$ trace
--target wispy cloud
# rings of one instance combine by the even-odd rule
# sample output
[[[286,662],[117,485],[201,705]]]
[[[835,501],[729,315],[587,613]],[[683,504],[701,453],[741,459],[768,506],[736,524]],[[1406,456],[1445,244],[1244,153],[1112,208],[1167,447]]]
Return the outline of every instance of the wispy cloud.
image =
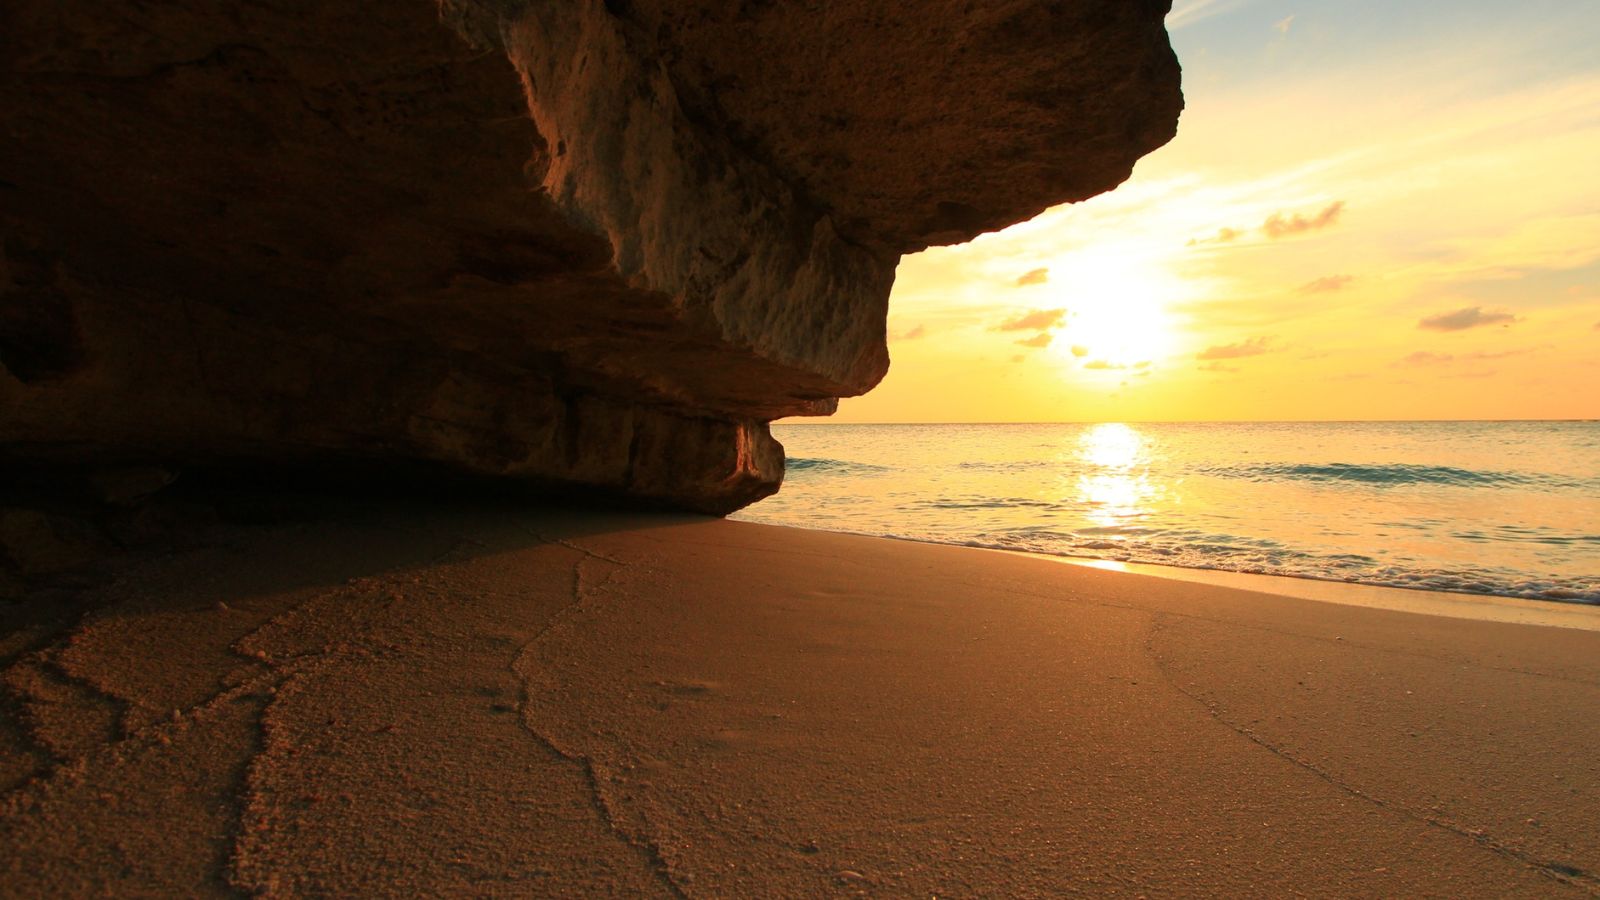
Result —
[[[1298,213],[1273,212],[1260,227],[1260,231],[1271,239],[1278,239],[1328,228],[1338,222],[1346,206],[1345,201],[1341,200],[1330,204],[1309,217]],[[1192,238],[1187,241],[1187,246],[1230,243],[1243,236],[1246,232],[1230,227],[1221,227],[1211,236]]]
[[[1070,350],[1071,354],[1077,358],[1081,358],[1087,356],[1090,350],[1084,345],[1071,345]],[[1600,324],[1597,324],[1596,328],[1600,328]]]
[[[1292,14],[1274,23],[1273,27],[1281,34],[1286,35],[1290,32],[1295,16]]]
[[[927,330],[924,325],[919,324],[911,328],[903,331],[891,331],[889,335],[889,340],[901,341],[914,340],[926,336]]]
[[[1241,236],[1242,232],[1232,228],[1222,226],[1213,236],[1201,238],[1192,238],[1187,242],[1188,246],[1212,243],[1229,243]]]
[[[1481,307],[1468,307],[1450,312],[1438,314],[1420,319],[1417,327],[1427,330],[1451,332],[1492,325],[1508,325],[1518,321],[1518,317],[1506,312],[1484,312]]]
[[[1242,371],[1240,367],[1227,365],[1221,362],[1212,361],[1196,367],[1203,371],[1222,373],[1236,373]]]
[[[1048,279],[1048,268],[1042,267],[1030,270],[1016,279],[1015,285],[1019,287],[1046,283]]]
[[[1320,277],[1308,282],[1297,289],[1299,294],[1313,294],[1339,291],[1345,287],[1354,280],[1353,276],[1343,274]]]
[[[1165,20],[1166,27],[1170,30],[1180,29],[1220,14],[1226,13],[1245,5],[1248,0],[1180,0],[1172,9]]]
[[[1340,200],[1332,203],[1309,218],[1296,213],[1287,217],[1281,212],[1274,213],[1262,224],[1262,230],[1269,238],[1277,239],[1327,228],[1337,223],[1345,207],[1345,201]]]
[[[1456,356],[1447,353],[1441,354],[1428,351],[1416,351],[1399,360],[1392,365],[1405,367],[1438,365],[1448,363],[1454,360]]]
[[[1113,363],[1109,361],[1101,359],[1088,361],[1084,366],[1085,369],[1094,370],[1116,370],[1128,368],[1125,365]]]
[[[1015,342],[1017,345],[1032,348],[1043,348],[1048,346],[1053,340],[1053,334],[1046,331],[1037,334],[1032,337],[1019,340]]]
[[[1502,359],[1519,356],[1534,352],[1539,347],[1524,347],[1497,351],[1478,351],[1459,354],[1416,351],[1397,361],[1394,365],[1404,366],[1440,365],[1457,362],[1477,362]]]
[[[992,330],[1000,331],[1042,330],[1059,327],[1067,311],[1062,308],[1052,310],[1037,310],[1002,322]]]
[[[1260,355],[1270,351],[1270,337],[1255,337],[1239,343],[1213,346],[1196,355],[1198,360],[1213,360],[1236,359]]]

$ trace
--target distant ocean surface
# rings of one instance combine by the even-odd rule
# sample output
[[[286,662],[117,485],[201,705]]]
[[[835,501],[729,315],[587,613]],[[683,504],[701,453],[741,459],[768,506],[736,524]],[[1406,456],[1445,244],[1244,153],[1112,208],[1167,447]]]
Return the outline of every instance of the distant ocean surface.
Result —
[[[1600,604],[1600,422],[1383,423],[1046,424],[1032,425],[775,425],[772,430],[788,451],[788,473],[781,493],[736,514],[748,521],[1046,554],[1425,589]]]

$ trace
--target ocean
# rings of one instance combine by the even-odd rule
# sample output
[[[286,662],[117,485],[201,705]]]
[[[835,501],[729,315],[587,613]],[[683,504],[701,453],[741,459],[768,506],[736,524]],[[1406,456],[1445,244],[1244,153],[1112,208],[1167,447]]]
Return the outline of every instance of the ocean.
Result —
[[[748,521],[1052,555],[1317,579],[1383,586],[1600,604],[1600,422],[1463,422],[880,425],[814,424],[772,426],[788,453],[788,472],[781,492],[735,515]]]

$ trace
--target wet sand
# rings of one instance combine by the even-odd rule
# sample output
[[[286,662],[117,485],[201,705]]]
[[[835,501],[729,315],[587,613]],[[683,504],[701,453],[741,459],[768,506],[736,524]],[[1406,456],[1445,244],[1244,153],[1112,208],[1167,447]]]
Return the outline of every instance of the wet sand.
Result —
[[[1285,894],[1484,897],[1600,894],[1600,632],[1600,609],[1561,609],[1579,628],[1295,598],[982,551],[683,517],[433,507],[398,507],[328,520],[231,529],[215,545],[138,564],[78,601],[59,595],[5,608],[0,641],[0,893],[643,895],[1032,895]]]

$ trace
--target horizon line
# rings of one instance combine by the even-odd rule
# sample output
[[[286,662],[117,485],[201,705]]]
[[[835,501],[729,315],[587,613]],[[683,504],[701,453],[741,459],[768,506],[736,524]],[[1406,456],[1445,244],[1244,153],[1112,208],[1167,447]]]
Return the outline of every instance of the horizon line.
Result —
[[[1121,424],[1388,424],[1437,424],[1546,423],[1600,423],[1600,417],[1520,418],[1362,419],[1142,419],[939,421],[850,422],[830,420],[821,416],[794,416],[772,421],[768,424],[818,426],[844,426],[861,425],[882,426],[901,425],[914,426],[937,425],[1070,425]]]

